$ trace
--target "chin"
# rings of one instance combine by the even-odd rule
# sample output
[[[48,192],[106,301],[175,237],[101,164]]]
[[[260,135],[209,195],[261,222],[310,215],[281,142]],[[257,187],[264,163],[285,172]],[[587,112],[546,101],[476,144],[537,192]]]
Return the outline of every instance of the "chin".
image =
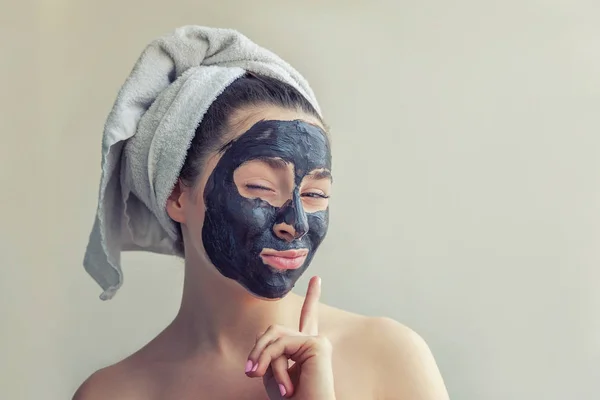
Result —
[[[245,285],[241,282],[238,282],[249,294],[256,298],[266,301],[277,301],[282,299],[288,295],[292,291],[293,287],[281,289],[282,290],[271,291],[265,290],[258,292],[251,289]]]
[[[287,294],[287,293],[284,295],[280,297],[272,298],[264,297],[251,293],[253,296],[254,297],[263,301],[272,302],[274,302],[282,300]]]

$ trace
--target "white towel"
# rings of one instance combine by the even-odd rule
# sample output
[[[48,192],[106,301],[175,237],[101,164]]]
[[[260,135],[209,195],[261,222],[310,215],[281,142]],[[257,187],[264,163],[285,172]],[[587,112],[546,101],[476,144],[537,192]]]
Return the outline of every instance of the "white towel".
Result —
[[[141,55],[121,89],[105,124],[102,147],[102,169],[97,212],[83,263],[86,270],[104,290],[100,297],[103,301],[112,298],[123,282],[119,253],[124,250],[141,250],[182,256],[175,245],[178,238],[177,226],[166,213],[166,202],[177,180],[188,149],[195,132],[209,106],[226,87],[247,71],[278,79],[291,85],[306,97],[319,113],[320,109],[309,84],[293,67],[271,52],[257,45],[237,31],[197,26],[185,26],[150,43]]]

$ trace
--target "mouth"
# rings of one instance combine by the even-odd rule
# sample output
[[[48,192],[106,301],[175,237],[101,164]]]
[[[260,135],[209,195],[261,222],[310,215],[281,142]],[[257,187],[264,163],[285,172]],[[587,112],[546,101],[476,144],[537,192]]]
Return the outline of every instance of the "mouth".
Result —
[[[308,254],[308,250],[304,249],[280,251],[265,248],[260,254],[262,261],[273,268],[281,271],[299,269],[304,263]]]

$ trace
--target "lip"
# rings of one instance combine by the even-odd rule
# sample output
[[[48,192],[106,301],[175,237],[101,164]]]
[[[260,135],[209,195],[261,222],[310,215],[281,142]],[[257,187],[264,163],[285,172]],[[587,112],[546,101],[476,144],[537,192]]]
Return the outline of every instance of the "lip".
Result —
[[[280,271],[299,269],[303,264],[307,257],[308,253],[307,249],[290,250],[282,251],[278,251],[271,249],[263,249],[260,255],[264,263],[277,270],[282,270]]]

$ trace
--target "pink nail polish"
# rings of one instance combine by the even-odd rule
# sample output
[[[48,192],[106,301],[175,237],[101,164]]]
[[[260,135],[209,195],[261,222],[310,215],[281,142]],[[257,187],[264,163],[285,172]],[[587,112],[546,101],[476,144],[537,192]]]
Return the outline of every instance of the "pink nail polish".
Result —
[[[254,365],[254,366],[251,371],[254,372],[257,370],[259,365],[258,362]]]
[[[245,372],[247,373],[251,371],[253,367],[253,362],[250,360],[248,360],[245,367]]]
[[[279,384],[279,386],[280,392],[282,397],[286,395],[287,392],[283,384]]]

